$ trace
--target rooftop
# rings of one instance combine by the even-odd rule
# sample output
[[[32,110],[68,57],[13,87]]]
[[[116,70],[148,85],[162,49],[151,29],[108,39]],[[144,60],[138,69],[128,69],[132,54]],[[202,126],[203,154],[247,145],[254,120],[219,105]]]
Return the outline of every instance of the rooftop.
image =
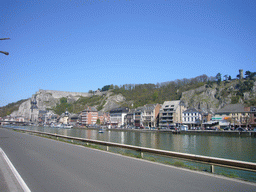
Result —
[[[231,104],[224,106],[224,107],[217,111],[217,113],[222,113],[235,112],[233,113],[238,112],[246,112],[244,108],[244,105],[242,104]]]

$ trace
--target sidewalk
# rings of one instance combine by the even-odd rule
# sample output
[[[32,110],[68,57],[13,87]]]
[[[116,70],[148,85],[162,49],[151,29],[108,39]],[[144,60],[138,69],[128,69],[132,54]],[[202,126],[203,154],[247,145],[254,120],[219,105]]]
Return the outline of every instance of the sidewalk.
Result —
[[[28,189],[27,191],[26,186],[24,189],[24,185],[22,188],[23,181],[24,182],[20,177],[18,173],[11,163],[10,161],[2,149],[0,147],[0,191],[3,192],[18,192],[31,191]]]

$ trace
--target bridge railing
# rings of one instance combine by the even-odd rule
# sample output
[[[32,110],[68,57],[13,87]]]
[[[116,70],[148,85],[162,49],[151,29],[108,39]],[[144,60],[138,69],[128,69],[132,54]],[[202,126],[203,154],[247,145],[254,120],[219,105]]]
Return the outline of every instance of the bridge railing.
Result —
[[[82,142],[95,144],[107,146],[107,152],[109,149],[109,147],[115,147],[128,149],[133,150],[140,152],[142,159],[143,157],[143,153],[148,153],[165,156],[170,157],[177,158],[189,161],[197,162],[210,165],[211,167],[211,172],[214,172],[214,166],[218,166],[241,170],[248,171],[256,172],[256,163],[243,161],[233,160],[228,159],[205,156],[191,154],[183,153],[176,152],[163,150],[150,148],[135,146],[123,144],[109,142],[96,140],[89,139],[62,135],[50,133],[36,131],[12,128],[12,129],[22,131],[44,135],[55,137],[57,139],[61,138],[71,140],[71,142],[76,141],[80,141]]]

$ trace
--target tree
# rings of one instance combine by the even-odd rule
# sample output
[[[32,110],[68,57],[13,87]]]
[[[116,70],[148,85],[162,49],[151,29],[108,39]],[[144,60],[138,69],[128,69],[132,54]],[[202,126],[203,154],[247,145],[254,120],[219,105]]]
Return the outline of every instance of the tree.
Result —
[[[156,90],[153,95],[153,100],[154,102],[157,101],[158,97],[158,92]]]
[[[100,119],[98,118],[96,122],[97,125],[100,125]]]
[[[111,86],[110,85],[106,85],[100,90],[103,91],[108,91],[109,90]]]
[[[231,76],[229,74],[228,80],[231,80]]]
[[[227,74],[225,75],[224,76],[225,79],[223,80],[228,80],[228,75]]]
[[[221,74],[219,72],[216,76],[217,84],[220,85],[221,81]]]
[[[256,72],[245,71],[247,72],[245,72],[246,78],[252,79],[251,80],[255,77],[256,73]]]
[[[61,105],[62,104],[67,103],[67,98],[66,97],[62,97],[60,100]]]

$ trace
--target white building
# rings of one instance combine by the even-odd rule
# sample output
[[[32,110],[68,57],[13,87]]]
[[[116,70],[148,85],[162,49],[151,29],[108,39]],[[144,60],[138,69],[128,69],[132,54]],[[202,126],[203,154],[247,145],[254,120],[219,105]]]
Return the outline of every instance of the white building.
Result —
[[[110,112],[110,122],[112,126],[116,126],[119,127],[124,125],[125,121],[125,117],[129,111],[129,108],[127,107],[122,107],[124,108],[120,108],[112,109]]]
[[[190,109],[189,109],[183,112],[183,117],[182,117],[183,119],[182,124],[188,125],[190,128],[198,126],[201,126],[202,115],[201,114],[197,109],[193,108],[192,108]]]

